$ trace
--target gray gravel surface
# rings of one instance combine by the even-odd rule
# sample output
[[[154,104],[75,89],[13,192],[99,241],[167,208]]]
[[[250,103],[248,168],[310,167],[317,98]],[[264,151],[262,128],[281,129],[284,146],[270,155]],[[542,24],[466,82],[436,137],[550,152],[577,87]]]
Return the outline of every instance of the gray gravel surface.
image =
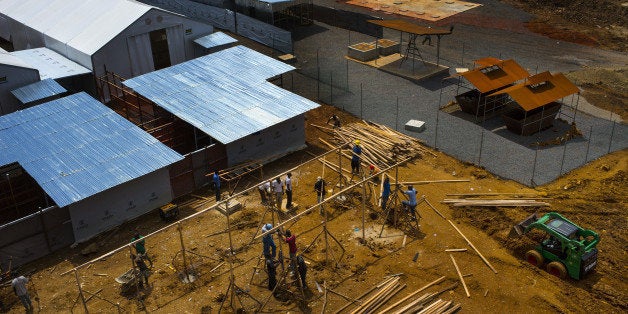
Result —
[[[609,152],[624,149],[627,143],[625,124],[611,122],[608,118],[591,116],[578,111],[575,115],[576,126],[585,136],[568,141],[566,145],[545,146],[538,149],[529,144],[538,141],[548,141],[564,134],[574,117],[573,108],[563,106],[559,118],[553,127],[533,136],[517,136],[506,130],[499,116],[478,123],[473,117],[459,112],[449,113],[437,109],[452,100],[457,86],[442,76],[415,83],[361,64],[348,61],[344,58],[348,45],[364,41],[374,41],[373,37],[324,24],[316,24],[295,31],[295,54],[298,58],[297,73],[286,79],[283,86],[306,97],[335,105],[359,116],[403,131],[403,126],[410,118],[425,121],[427,128],[423,133],[404,133],[414,136],[456,158],[479,165],[501,177],[515,180],[527,185],[544,184],[567,172]],[[620,67],[628,64],[627,54],[598,49],[550,39],[527,31],[514,22],[529,20],[531,15],[496,1],[478,1],[485,5],[440,23],[455,26],[454,34],[444,37],[441,47],[441,59],[443,64],[450,67],[450,73],[457,67],[472,67],[472,60],[487,56],[514,59],[532,74],[543,71],[560,72],[576,71],[585,67]],[[316,0],[317,4],[373,14],[361,8],[324,0]],[[436,47],[422,46],[421,53],[426,60],[435,60]],[[563,102],[574,107],[587,101],[582,97],[567,97]],[[476,19],[497,19],[496,25],[479,26],[472,22]],[[399,32],[384,30],[384,37],[396,40],[400,38]],[[382,18],[399,18],[382,14]]]

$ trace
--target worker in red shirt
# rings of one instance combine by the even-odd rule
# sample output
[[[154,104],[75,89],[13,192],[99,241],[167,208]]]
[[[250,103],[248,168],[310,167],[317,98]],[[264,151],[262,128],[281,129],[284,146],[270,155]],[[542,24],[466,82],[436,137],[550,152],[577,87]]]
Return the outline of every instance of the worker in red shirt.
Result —
[[[296,240],[296,236],[292,234],[290,230],[286,230],[284,234],[283,234],[285,242],[288,244],[289,249],[290,263],[290,267],[294,270],[296,270],[296,257],[297,251]]]

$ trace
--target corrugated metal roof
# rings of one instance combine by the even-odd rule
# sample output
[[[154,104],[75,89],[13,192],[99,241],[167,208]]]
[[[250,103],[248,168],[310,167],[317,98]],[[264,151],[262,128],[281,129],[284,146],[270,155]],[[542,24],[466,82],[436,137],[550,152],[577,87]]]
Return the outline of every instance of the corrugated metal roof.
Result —
[[[41,80],[49,79],[55,79],[90,73],[90,70],[74,62],[54,51],[50,49],[41,47],[41,48],[30,49],[11,52],[10,54],[19,58],[33,67],[39,70]]]
[[[21,87],[10,92],[23,104],[25,104],[61,94],[66,92],[67,90],[60,85],[55,81],[51,79],[46,79],[41,81]]]
[[[227,144],[318,107],[319,105],[307,99],[283,89],[267,81],[267,79],[294,69],[293,67],[243,46],[237,46],[124,81],[125,85],[222,143]]]
[[[36,69],[30,65],[19,58],[3,50],[4,51],[0,51],[0,64],[8,65],[16,67],[31,69]]]
[[[292,2],[294,0],[257,0],[260,2],[273,4],[280,3],[288,2]]]
[[[237,40],[229,36],[222,32],[217,32],[195,39],[194,42],[205,48],[211,48],[219,46],[237,42]]]
[[[552,74],[549,72],[542,72],[529,78],[526,82],[512,86],[491,94],[490,96],[507,93],[515,101],[525,110],[529,111],[540,107],[565,97],[579,92],[579,88],[575,85],[561,73]]]
[[[464,72],[457,74],[463,76],[481,92],[484,93],[498,89],[528,77],[530,73],[513,60],[506,60],[504,61],[500,61],[493,64],[480,67],[469,71]]]
[[[0,117],[0,166],[17,162],[31,175],[60,208],[108,189],[170,165],[183,157],[85,93],[79,93],[9,114]]]
[[[147,12],[154,7],[135,1],[125,0],[3,0],[0,3],[0,13],[5,15],[39,32],[43,33],[88,55],[93,54]]]

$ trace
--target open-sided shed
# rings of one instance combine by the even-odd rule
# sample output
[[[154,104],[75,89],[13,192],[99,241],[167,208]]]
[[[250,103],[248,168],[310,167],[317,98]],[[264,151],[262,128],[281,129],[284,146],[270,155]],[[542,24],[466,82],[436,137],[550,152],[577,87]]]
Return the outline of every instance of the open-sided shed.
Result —
[[[0,217],[17,217],[17,221],[1,221],[0,258],[14,256],[14,262],[24,262],[34,259],[75,242],[83,242],[100,233],[172,201],[172,195],[168,166],[182,159],[180,155],[85,93],[78,93],[0,117],[0,174],[4,177],[0,181]]]
[[[212,32],[213,27],[161,9],[130,0],[2,0],[0,6],[0,36],[12,42],[15,49],[20,50],[41,47],[47,47],[91,70],[97,75],[102,75],[106,68],[128,78],[185,61],[194,57],[194,39]]]
[[[462,111],[476,116],[484,116],[488,113],[504,107],[507,100],[494,92],[511,85],[516,82],[528,78],[529,72],[513,60],[502,60],[491,57],[475,60],[476,68],[456,74],[455,77],[459,78],[463,78],[473,86],[467,91],[455,97]]]
[[[552,126],[555,118],[561,107],[559,100],[568,96],[579,93],[579,89],[561,73],[552,74],[548,71],[529,77],[525,82],[503,89],[492,94],[489,96],[507,95],[517,106],[502,115],[508,129],[516,134],[525,135],[530,135]]]

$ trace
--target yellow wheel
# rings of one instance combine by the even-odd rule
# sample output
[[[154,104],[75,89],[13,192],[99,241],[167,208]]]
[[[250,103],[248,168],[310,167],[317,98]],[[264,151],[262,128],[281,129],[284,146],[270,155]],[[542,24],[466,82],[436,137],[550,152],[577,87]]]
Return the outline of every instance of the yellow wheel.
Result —
[[[565,279],[567,275],[567,271],[565,267],[562,263],[557,261],[553,261],[548,264],[546,270],[551,274],[561,279]]]
[[[544,261],[544,260],[543,256],[537,251],[535,250],[531,250],[527,252],[526,251],[525,257],[526,261],[531,264],[540,268]]]

